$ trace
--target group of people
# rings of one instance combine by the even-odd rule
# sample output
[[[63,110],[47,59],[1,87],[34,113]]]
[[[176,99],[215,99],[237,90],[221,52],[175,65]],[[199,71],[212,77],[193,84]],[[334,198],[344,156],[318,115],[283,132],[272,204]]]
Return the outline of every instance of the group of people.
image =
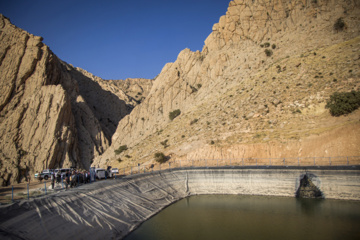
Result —
[[[68,171],[64,173],[59,172],[59,171],[51,175],[51,185],[53,190],[55,187],[55,183],[60,183],[65,184],[66,191],[70,185],[71,188],[79,184],[84,183],[84,184],[89,183],[90,183],[90,172],[86,171],[80,171],[75,170],[71,171]]]

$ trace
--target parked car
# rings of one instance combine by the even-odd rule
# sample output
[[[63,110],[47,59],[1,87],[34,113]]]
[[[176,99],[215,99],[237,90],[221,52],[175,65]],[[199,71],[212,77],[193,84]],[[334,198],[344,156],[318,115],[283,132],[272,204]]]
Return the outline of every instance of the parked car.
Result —
[[[47,180],[52,177],[50,176],[54,173],[52,169],[46,169],[44,170],[40,173],[35,173],[35,178],[39,179],[40,180],[44,179]]]
[[[95,172],[96,176],[97,179],[101,179],[106,177],[105,172],[106,172],[105,169],[101,168],[95,168]]]
[[[119,169],[117,168],[112,168],[111,170],[112,174],[119,174]]]

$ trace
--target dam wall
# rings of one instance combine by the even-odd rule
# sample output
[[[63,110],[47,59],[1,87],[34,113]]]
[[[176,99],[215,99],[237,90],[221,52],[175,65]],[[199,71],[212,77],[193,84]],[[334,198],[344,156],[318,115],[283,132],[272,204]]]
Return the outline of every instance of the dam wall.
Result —
[[[0,239],[7,239],[121,239],[143,222],[169,205],[187,196],[203,194],[244,194],[295,197],[301,182],[305,175],[321,192],[324,199],[360,200],[360,167],[350,167],[304,168],[274,168],[269,167],[257,168],[208,168],[174,169],[130,176],[87,184],[67,191],[54,192],[47,196],[14,203],[10,205],[0,206]]]

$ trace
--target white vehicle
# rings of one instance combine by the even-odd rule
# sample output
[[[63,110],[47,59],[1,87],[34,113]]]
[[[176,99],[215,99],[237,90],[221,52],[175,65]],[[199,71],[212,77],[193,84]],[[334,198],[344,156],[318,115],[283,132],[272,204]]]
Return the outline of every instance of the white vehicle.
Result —
[[[117,168],[112,168],[111,170],[112,174],[119,174],[119,169]]]
[[[40,180],[44,179],[47,180],[52,177],[50,176],[53,174],[53,170],[51,169],[46,169],[44,170],[40,173],[36,173],[35,176],[35,178],[38,178]]]
[[[101,179],[105,178],[106,174],[105,176],[105,172],[106,170],[102,168],[95,168],[96,178]]]

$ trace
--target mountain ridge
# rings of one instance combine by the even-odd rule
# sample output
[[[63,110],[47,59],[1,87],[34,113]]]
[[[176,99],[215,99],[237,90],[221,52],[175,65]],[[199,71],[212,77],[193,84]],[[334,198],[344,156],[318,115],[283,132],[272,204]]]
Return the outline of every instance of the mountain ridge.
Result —
[[[360,1],[340,1],[328,0],[262,1],[236,0],[230,2],[228,10],[213,27],[213,32],[207,37],[202,51],[191,52],[188,48],[180,52],[175,62],[166,64],[159,75],[153,80],[139,79],[128,79],[124,81],[104,80],[57,58],[41,39],[15,27],[1,15],[0,53],[1,93],[0,104],[0,156],[1,164],[0,184],[5,185],[25,179],[27,174],[32,174],[45,168],[67,167],[74,166],[87,169],[90,165],[101,166],[125,167],[140,164],[156,164],[153,153],[162,152],[172,160],[190,159],[308,157],[359,156],[359,110],[345,116],[333,118],[325,107],[326,101],[333,92],[359,90]],[[337,19],[342,19],[346,25],[341,29],[334,29]],[[181,114],[172,120],[169,114],[177,110]],[[128,149],[119,154],[116,150],[125,145]]]
[[[0,74],[1,78],[0,115],[0,184],[5,185],[21,181],[46,168],[75,167],[88,169],[95,156],[102,154],[111,143],[111,139],[121,118],[128,114],[141,100],[132,97],[126,93],[131,91],[96,77],[82,69],[75,68],[61,60],[51,51],[49,47],[42,43],[42,39],[16,27],[1,14],[0,19]],[[135,89],[145,97],[152,84],[151,80],[130,80],[143,87]]]
[[[310,85],[317,81],[323,82],[321,78],[315,79],[316,73],[307,81],[304,76],[313,70],[312,64],[307,64],[306,70],[302,61],[296,62],[294,69],[297,73],[289,71],[286,61],[296,61],[300,58],[311,58],[317,56],[316,62],[324,56],[313,55],[320,49],[333,46],[359,36],[358,19],[359,5],[356,1],[349,2],[337,1],[301,1],[231,1],[226,15],[221,17],[218,23],[214,25],[213,31],[205,41],[205,45],[202,51],[192,52],[188,49],[181,51],[175,62],[166,64],[154,83],[153,88],[147,99],[119,124],[117,132],[113,137],[113,145],[94,161],[100,165],[130,166],[139,163],[154,163],[153,154],[157,151],[163,152],[174,160],[181,158],[206,158],[196,153],[196,149],[205,148],[212,140],[221,145],[222,140],[215,136],[189,136],[190,129],[202,122],[206,122],[198,129],[206,129],[212,113],[207,113],[200,118],[199,116],[187,117],[195,109],[206,109],[210,112],[216,110],[206,105],[206,101],[212,101],[212,106],[221,105],[221,110],[232,104],[239,104],[231,117],[225,110],[221,115],[223,122],[217,129],[222,129],[223,124],[236,124],[228,127],[245,132],[249,131],[256,136],[257,125],[265,125],[259,121],[249,124],[249,119],[256,119],[270,111],[268,122],[272,122],[274,126],[279,119],[271,113],[275,111],[280,116],[284,107],[283,91],[290,92],[287,97],[293,101],[287,107],[291,112],[302,111],[319,111],[325,114],[325,101],[331,92],[322,93],[319,89],[308,97],[316,100],[312,100],[294,99],[290,86],[297,87],[307,94]],[[237,103],[225,96],[236,95],[235,87],[249,96]],[[347,29],[343,31],[334,31],[334,22],[342,16],[347,24]],[[271,69],[275,76],[260,81],[259,76],[266,69]],[[267,95],[258,100],[262,93],[252,91],[259,85],[264,85],[268,90]],[[181,115],[172,122],[168,119],[168,113],[180,108]],[[114,151],[122,145],[127,145],[129,150],[118,156]],[[172,130],[166,131],[171,125],[186,117],[181,125]],[[224,138],[236,138],[237,134],[226,131]],[[236,122],[227,121],[235,116],[244,120]],[[272,81],[280,75],[287,74],[286,79]],[[264,28],[265,34],[259,34],[255,29]],[[151,118],[147,119],[144,111],[152,112]],[[356,76],[355,82],[358,83],[358,73],[353,72],[350,76]],[[255,151],[249,151],[248,157],[254,157]],[[165,149],[161,143],[167,140],[168,145]],[[187,152],[183,149],[192,148],[194,153]],[[197,102],[201,102],[204,107],[196,107]],[[266,55],[266,50],[273,53],[270,57]],[[164,135],[162,138],[154,137],[160,133]],[[299,146],[296,151],[292,151],[291,154],[298,154]],[[352,153],[358,155],[357,149],[353,149]],[[295,82],[303,78],[305,83]],[[279,127],[284,127],[288,123],[281,123]],[[333,55],[334,65],[338,64]],[[138,120],[144,118],[145,124]],[[319,156],[326,154],[318,151]],[[118,165],[118,159],[124,160]],[[259,111],[254,111],[255,104]],[[287,86],[280,86],[289,82]],[[342,89],[348,91],[353,88]],[[181,133],[181,128],[186,129]],[[147,144],[141,142],[147,140]],[[132,157],[127,159],[125,155]],[[339,150],[334,150],[333,154]]]

